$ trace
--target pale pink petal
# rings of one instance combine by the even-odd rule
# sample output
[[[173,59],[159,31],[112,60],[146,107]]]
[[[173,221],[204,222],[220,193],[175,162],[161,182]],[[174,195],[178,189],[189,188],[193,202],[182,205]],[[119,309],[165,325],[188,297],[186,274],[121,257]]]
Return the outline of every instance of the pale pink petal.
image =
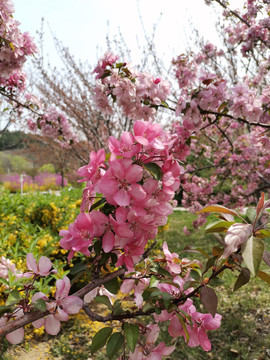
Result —
[[[45,294],[41,292],[38,292],[34,294],[32,298],[32,303],[36,302],[37,300],[41,298],[41,299],[46,300],[48,300],[48,298]]]
[[[113,249],[115,241],[115,237],[111,230],[105,233],[102,239],[102,247],[105,253],[107,253],[111,251]]]
[[[124,223],[127,219],[128,209],[124,207],[118,207],[116,210],[115,214],[116,220],[119,223]]]
[[[66,276],[64,276],[63,279],[58,279],[56,282],[56,289],[57,289],[55,294],[55,298],[61,298],[63,299],[67,297],[69,292],[70,288],[71,287],[69,278]]]
[[[122,190],[117,191],[113,197],[113,200],[120,206],[128,206],[130,203],[131,198],[129,194],[124,189],[120,189]]]
[[[135,280],[131,279],[127,279],[125,280],[124,280],[122,284],[120,290],[122,291],[120,292],[126,293],[130,293],[134,287]]]
[[[130,230],[130,228],[128,224],[122,224],[118,226],[117,226],[115,230],[115,233],[121,237],[128,238],[134,237],[133,236],[134,234],[132,230]]]
[[[49,258],[44,256],[42,256],[39,261],[38,263],[39,273],[44,276],[48,274],[52,266],[52,264]]]
[[[153,315],[156,321],[166,321],[170,319],[172,315],[172,314],[167,312],[167,310],[163,310],[162,309],[161,314],[158,315],[156,314]]]
[[[215,314],[215,315],[214,319],[211,314],[205,314],[203,317],[203,327],[207,330],[215,330],[219,328],[221,324],[221,322],[222,316],[219,314]]]
[[[24,329],[22,328],[20,328],[6,335],[6,339],[12,344],[16,344],[20,343],[23,339],[24,335]]]
[[[42,318],[37,320],[33,322],[32,321],[32,325],[36,328],[39,328],[45,324],[45,320],[46,319]]]
[[[143,172],[143,168],[141,166],[137,165],[131,165],[128,169],[128,170],[125,175],[125,178],[128,183],[134,183],[140,181],[142,178]]]
[[[38,269],[36,261],[34,258],[34,257],[32,253],[28,253],[26,257],[27,259],[27,265],[28,269],[32,271],[36,274],[38,273]]]
[[[64,310],[69,314],[75,314],[79,312],[83,305],[83,302],[79,297],[73,295],[69,296],[60,302]]]
[[[57,335],[59,333],[61,325],[59,320],[58,320],[53,316],[55,315],[48,315],[45,319],[45,329],[48,334],[53,335]]]
[[[193,323],[193,328],[190,327],[192,326],[187,326],[187,330],[190,336],[188,344],[189,347],[196,347],[200,345],[197,332],[198,330],[197,325]]]
[[[68,313],[64,310],[58,307],[56,313],[54,315],[55,319],[59,320],[60,321],[68,321],[69,317]]]
[[[146,194],[144,190],[139,184],[135,183],[134,185],[134,183],[130,185],[129,189],[129,193],[135,200],[140,201],[146,198]]]
[[[98,288],[95,288],[84,296],[84,301],[85,303],[89,303],[93,301],[97,294],[98,290]]]
[[[211,344],[207,336],[206,331],[205,331],[201,328],[199,328],[198,331],[198,337],[200,345],[205,351],[210,351],[211,349]]]
[[[139,120],[135,122],[133,129],[134,133],[136,136],[139,135],[143,135],[145,131],[147,128],[147,123],[141,120]]]
[[[181,324],[180,321],[177,316],[174,316],[171,320],[168,329],[168,333],[169,331],[170,336],[174,337],[178,337],[182,335],[183,329]]]
[[[147,336],[146,338],[146,342],[149,344],[154,344],[156,341],[159,335],[160,329],[158,325],[156,324],[152,324],[147,326],[150,331]]]

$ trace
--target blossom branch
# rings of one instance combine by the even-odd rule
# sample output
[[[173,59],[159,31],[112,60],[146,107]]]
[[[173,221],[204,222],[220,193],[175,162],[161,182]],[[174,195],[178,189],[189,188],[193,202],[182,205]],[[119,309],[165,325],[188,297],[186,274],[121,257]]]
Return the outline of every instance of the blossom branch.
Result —
[[[198,108],[202,115],[203,114],[210,114],[222,117],[226,117],[231,119],[237,121],[241,122],[250,126],[257,126],[262,127],[268,129],[270,129],[270,124],[266,124],[258,122],[249,122],[248,120],[241,118],[240,117],[236,118],[229,114],[221,113],[214,111],[209,110],[205,110],[201,109],[198,105]]]
[[[105,316],[101,316],[95,313],[90,309],[88,305],[84,305],[83,308],[83,309],[88,316],[92,321],[105,322],[116,320],[121,321],[121,320],[135,318],[139,316],[143,316],[152,315],[150,314],[154,313],[154,309],[151,309],[145,312],[141,310],[139,310],[135,312],[127,312],[122,314],[116,315],[110,314],[112,315]]]
[[[222,1],[218,0],[213,0],[215,1],[221,6],[225,9],[229,11],[230,13],[236,17],[247,26],[250,27],[251,27],[251,24],[247,22],[247,21],[234,11],[230,9],[228,9],[227,5],[225,5]]]
[[[1,337],[22,327],[46,316],[51,313],[48,311],[42,312],[38,311],[34,311],[24,315],[22,318],[19,318],[13,321],[9,322],[3,326],[0,327],[0,337]],[[102,278],[95,279],[89,284],[84,287],[73,294],[72,295],[82,298],[89,292],[94,289],[125,273],[125,268],[121,268],[116,271],[107,275]]]

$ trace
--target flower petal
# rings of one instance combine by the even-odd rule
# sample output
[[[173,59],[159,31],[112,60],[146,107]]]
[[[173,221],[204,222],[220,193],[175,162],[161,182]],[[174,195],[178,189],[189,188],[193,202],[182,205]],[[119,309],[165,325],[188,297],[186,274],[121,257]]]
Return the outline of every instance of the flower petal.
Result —
[[[20,343],[23,339],[24,335],[24,329],[22,328],[20,328],[6,335],[6,339],[12,344],[16,344]]]
[[[48,315],[45,319],[45,329],[48,334],[53,335],[57,335],[59,333],[61,325],[59,320],[58,320],[53,316],[55,315]]]

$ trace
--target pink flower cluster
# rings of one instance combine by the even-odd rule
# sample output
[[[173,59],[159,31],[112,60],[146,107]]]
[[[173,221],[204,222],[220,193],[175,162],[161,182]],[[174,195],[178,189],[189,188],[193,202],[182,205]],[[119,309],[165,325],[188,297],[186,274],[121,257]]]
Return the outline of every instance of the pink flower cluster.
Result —
[[[108,51],[100,61],[94,72],[97,73],[95,91],[95,100],[98,107],[100,109],[105,113],[112,114],[113,110],[109,101],[109,96],[122,110],[124,115],[135,120],[139,120],[143,119],[146,121],[153,120],[156,112],[156,108],[164,103],[170,93],[170,84],[158,78],[154,78],[150,75],[145,73],[141,73],[134,71],[125,63],[116,63],[118,57],[109,52]]]
[[[184,337],[189,347],[195,347],[200,345],[205,351],[211,350],[211,344],[207,335],[207,331],[218,329],[221,323],[221,315],[217,314],[214,317],[210,314],[204,314],[197,311],[192,301],[189,297],[185,302],[180,304],[172,311],[162,310],[159,315],[154,314],[155,322],[162,322],[169,321],[168,331],[171,337],[175,338],[180,336]],[[168,283],[157,282],[156,287],[164,293],[170,294],[172,298],[177,299],[184,294],[188,295],[193,289],[184,290],[185,283],[195,280],[190,275],[191,268],[195,265],[202,269],[202,265],[198,260],[191,261],[188,259],[179,259],[178,254],[170,252],[165,241],[163,245],[164,258],[162,259],[166,264],[165,268],[172,276],[172,282]],[[121,292],[130,294],[134,289],[134,300],[138,308],[141,308],[143,304],[143,292],[149,288],[150,280],[142,278],[138,273],[138,278],[124,280],[121,287]],[[139,345],[130,359],[135,359],[134,354],[143,353],[147,355],[147,345],[144,349]],[[159,327],[155,323],[154,328],[158,331]],[[141,359],[151,359],[151,357],[143,357]],[[164,348],[160,343],[157,348]],[[178,319],[182,317],[182,322]],[[147,340],[145,344],[149,345]]]
[[[2,0],[0,6],[0,75],[1,73],[0,80],[1,85],[5,85],[6,80],[7,80],[13,75],[14,71],[21,70],[22,66],[26,60],[27,56],[37,52],[37,48],[34,43],[33,40],[28,33],[21,33],[18,27],[19,26],[19,22],[13,19],[12,14],[14,10],[12,2],[9,0]]]
[[[133,132],[124,132],[120,140],[110,137],[109,146],[111,153],[109,161],[105,163],[105,150],[90,153],[90,163],[79,169],[78,174],[82,176],[87,183],[83,196],[82,211],[86,209],[91,212],[80,214],[74,223],[70,225],[68,230],[62,230],[59,235],[63,236],[59,244],[65,249],[70,250],[69,259],[79,250],[86,255],[90,255],[88,247],[95,241],[101,240],[103,251],[107,253],[114,251],[118,256],[117,266],[124,264],[131,270],[143,253],[147,240],[155,238],[159,226],[166,224],[168,215],[173,211],[172,202],[175,192],[178,188],[180,183],[179,177],[183,170],[173,155],[174,145],[177,139],[162,130],[161,126],[143,121],[137,121],[134,125]],[[103,194],[103,206],[98,210],[91,210],[97,193]],[[110,208],[109,213],[106,208]]]
[[[43,292],[36,292],[32,297],[30,302],[29,295],[29,290],[35,289],[34,284],[35,280],[40,277],[45,277],[52,273],[57,273],[55,269],[51,270],[52,266],[51,262],[47,257],[43,256],[37,262],[32,253],[27,253],[27,265],[29,272],[20,275],[20,278],[33,278],[32,283],[27,284],[24,289],[27,289],[27,299],[19,303],[17,307],[13,313],[5,313],[0,319],[0,327],[3,326],[12,319],[18,319],[24,316],[25,313],[30,311],[41,298],[47,310],[50,314],[40,319],[33,322],[34,327],[39,328],[44,325],[46,332],[52,335],[57,335],[60,330],[60,322],[69,320],[69,314],[74,314],[78,313],[83,305],[83,301],[79,297],[72,295],[68,296],[71,286],[69,278],[66,276],[56,281],[56,291],[54,295],[55,300],[50,300]],[[13,331],[6,335],[6,339],[12,344],[18,344],[23,340],[24,334],[24,329],[22,327],[14,331]],[[16,270],[3,256],[1,259],[2,267],[8,268],[12,271]],[[6,276],[5,269],[3,273],[3,270],[1,275]]]
[[[9,278],[9,270],[14,276],[15,274],[16,279],[20,277],[21,274],[20,273],[17,269],[15,264],[13,263],[8,259],[3,256],[1,256],[0,261],[0,278],[2,278],[8,280]]]
[[[37,123],[30,119],[28,121],[28,126],[31,130],[35,132],[39,129],[43,135],[57,139],[59,143],[65,147],[69,147],[71,143],[77,142],[77,137],[72,131],[69,123],[65,115],[61,113],[55,108],[51,107],[45,114],[38,118]]]
[[[68,277],[64,275],[64,278],[56,280],[56,291],[54,295],[55,300],[49,301],[48,297],[44,293],[40,292],[35,293],[31,300],[33,304],[39,299],[43,299],[46,303],[46,307],[50,314],[45,317],[35,321],[32,323],[34,327],[39,328],[43,326],[48,334],[55,335],[59,333],[61,325],[60,322],[63,321],[68,321],[69,317],[69,314],[77,314],[83,306],[83,301],[76,296],[72,295],[68,296],[71,286],[70,281]]]

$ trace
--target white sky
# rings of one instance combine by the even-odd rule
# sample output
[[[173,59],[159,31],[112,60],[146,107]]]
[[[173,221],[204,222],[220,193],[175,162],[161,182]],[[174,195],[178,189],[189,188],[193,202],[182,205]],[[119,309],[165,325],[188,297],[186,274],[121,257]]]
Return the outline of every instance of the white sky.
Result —
[[[97,54],[101,56],[107,50],[105,37],[108,32],[108,21],[109,23],[109,33],[111,38],[118,33],[119,27],[132,53],[132,63],[139,62],[137,42],[137,37],[141,44],[144,40],[143,32],[138,13],[139,8],[146,31],[150,35],[155,24],[162,14],[156,33],[156,42],[158,53],[168,64],[172,57],[185,51],[186,37],[190,28],[189,19],[195,26],[207,39],[217,42],[217,37],[214,26],[215,16],[212,7],[206,6],[203,0],[119,0],[115,1],[107,0],[13,0],[15,7],[14,18],[21,22],[20,30],[29,31],[31,35],[36,37],[36,31],[40,29],[42,16],[45,18],[45,31],[46,35],[44,55],[49,54],[50,63],[58,66],[58,62],[48,24],[52,31],[63,44],[69,48],[76,58],[88,61],[92,66],[96,64]]]

